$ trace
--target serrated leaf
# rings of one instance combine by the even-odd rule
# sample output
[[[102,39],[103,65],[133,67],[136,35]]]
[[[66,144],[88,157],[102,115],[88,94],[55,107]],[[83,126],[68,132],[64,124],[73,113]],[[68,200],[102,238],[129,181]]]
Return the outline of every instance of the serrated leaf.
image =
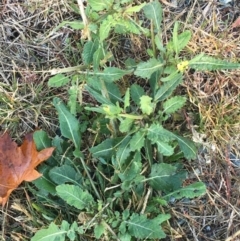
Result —
[[[112,28],[112,23],[113,19],[112,16],[108,16],[107,19],[103,20],[101,24],[100,23],[99,32],[99,38],[102,43],[106,38],[108,38],[109,35]]]
[[[78,91],[78,86],[76,85],[72,85],[68,90],[69,97],[68,100],[68,105],[70,109],[70,113],[74,115],[75,116],[76,116],[77,108],[77,100],[79,89]]]
[[[113,0],[106,0],[102,1],[96,0],[88,0],[88,3],[94,11],[101,11],[106,9],[107,10],[112,6],[113,2]]]
[[[175,112],[183,107],[186,101],[186,98],[181,96],[177,96],[173,97],[164,102],[163,105],[164,112],[167,114],[171,114]]]
[[[162,40],[161,40],[159,35],[157,35],[159,34],[155,35],[155,37],[154,41],[158,50],[162,51],[160,52],[165,52],[165,47],[164,49],[163,44]]]
[[[161,164],[153,164],[151,170],[150,177],[146,179],[149,181],[150,186],[151,186],[156,190],[160,190],[168,193],[178,189],[182,186],[182,183],[186,178],[187,173],[184,171],[180,171],[174,166],[169,164],[163,163],[159,163]]]
[[[94,232],[95,238],[99,239],[104,233],[105,231],[105,226],[103,222],[99,223],[97,223],[94,228]]]
[[[147,239],[145,238],[158,239],[165,238],[166,236],[161,227],[158,219],[157,218],[153,219],[146,219],[148,218],[144,215],[140,215],[135,213],[133,213],[128,221],[124,221],[127,225],[128,229],[128,232],[134,237],[140,239]],[[166,219],[170,218],[168,214],[166,217]]]
[[[69,82],[70,82],[70,78],[69,78],[66,76],[62,74],[56,74],[56,75],[50,78],[48,82],[48,86],[51,87],[61,87],[65,85]]]
[[[140,103],[140,97],[141,97],[145,94],[144,89],[140,86],[136,84],[132,84],[130,88],[131,97],[134,102],[135,102],[135,104],[139,105]]]
[[[128,118],[124,118],[126,119],[120,120],[120,124],[119,129],[121,133],[129,132],[131,128],[134,121],[135,120]]]
[[[81,136],[80,135],[80,124],[78,120],[71,114],[64,104],[59,98],[55,97],[53,100],[53,103],[58,112],[60,125],[61,132],[63,136],[73,141],[74,145],[77,149],[80,149]]]
[[[81,177],[79,173],[77,173],[75,169],[73,167],[64,164],[59,167],[55,167],[51,169],[49,173],[49,177],[58,185],[63,184],[67,182],[69,183],[69,182],[76,185],[79,185],[79,181]]]
[[[174,152],[174,148],[170,145],[167,143],[160,141],[158,141],[154,142],[158,145],[157,146],[159,153],[160,153],[164,156],[171,156]]]
[[[192,159],[196,159],[197,151],[197,149],[195,145],[191,140],[184,137],[179,136],[173,133],[172,132],[173,137],[177,140],[181,150],[183,153],[185,158],[189,160]]]
[[[216,58],[202,54],[199,54],[191,60],[189,62],[189,67],[198,70],[207,70],[211,71],[216,70],[235,69],[236,69],[240,68],[240,63],[232,63],[225,60],[216,59]]]
[[[114,28],[114,32],[118,34],[124,34],[131,33],[139,35],[141,33],[139,29],[140,29],[140,27],[135,25],[135,23],[130,19],[125,19],[121,17],[120,17],[116,20],[115,21]]]
[[[173,79],[169,81],[164,83],[159,89],[155,95],[154,97],[154,101],[157,102],[162,101],[169,97],[179,84],[182,83],[182,75],[181,73],[177,73],[179,74],[175,75]]]
[[[64,230],[60,230],[58,226],[52,222],[47,229],[42,229],[37,232],[31,239],[31,241],[50,241],[48,240],[55,241],[65,241],[65,236],[67,232]]]
[[[144,78],[150,78],[152,74],[163,67],[164,63],[154,58],[150,58],[147,62],[142,62],[139,64],[138,64],[136,69],[134,73],[137,76]]]
[[[145,132],[140,130],[136,132],[132,137],[130,143],[130,147],[131,151],[135,151],[136,150],[140,151],[143,146],[144,146],[145,136]]]
[[[175,139],[176,138],[172,136],[172,132],[169,131],[163,128],[163,126],[157,123],[152,123],[148,129],[147,128],[148,133],[147,134],[147,138],[153,142],[154,143],[156,143],[158,141],[166,142],[166,143]]]
[[[141,4],[136,6],[130,7],[129,7],[123,12],[126,13],[135,13],[140,11],[146,4],[145,2]]]
[[[206,185],[202,182],[196,182],[192,184],[175,191],[167,195],[163,196],[163,200],[164,198],[167,202],[168,201],[173,198],[177,199],[181,199],[185,197],[186,198],[193,198],[198,197],[205,194],[206,192]]]
[[[152,104],[152,98],[148,96],[144,95],[145,96],[140,97],[140,107],[143,114],[151,115],[149,114],[153,113],[155,105],[154,104],[153,102]]]
[[[145,16],[149,19],[152,20],[157,31],[158,32],[162,31],[161,30],[162,14],[162,8],[160,3],[158,2],[160,1],[156,1],[149,3],[143,7],[144,12]]]
[[[84,64],[91,64],[93,61],[93,56],[94,54],[97,50],[98,49],[98,45],[97,41],[88,41],[86,44],[85,42],[82,53],[82,57]]]
[[[58,195],[71,206],[73,206],[80,210],[82,210],[86,208],[89,208],[92,202],[93,202],[93,198],[91,194],[90,195],[87,191],[83,191],[80,187],[73,185],[65,184],[64,184],[57,186],[56,189]]]

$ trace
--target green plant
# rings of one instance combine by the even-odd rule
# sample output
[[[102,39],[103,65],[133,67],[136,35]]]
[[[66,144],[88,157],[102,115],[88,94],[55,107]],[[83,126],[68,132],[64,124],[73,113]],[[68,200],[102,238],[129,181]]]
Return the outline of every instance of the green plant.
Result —
[[[70,240],[77,240],[77,236],[92,235],[96,238],[124,240],[149,239],[158,239],[165,238],[164,222],[170,218],[170,214],[165,214],[162,207],[167,207],[169,201],[177,200],[185,197],[192,198],[202,195],[207,191],[203,182],[196,182],[184,187],[183,182],[187,177],[187,173],[182,166],[181,159],[191,160],[196,158],[197,149],[194,143],[189,139],[169,128],[172,115],[178,112],[184,105],[187,99],[183,96],[177,95],[173,96],[174,91],[182,83],[184,71],[188,68],[203,70],[213,70],[238,68],[239,64],[220,60],[201,54],[189,60],[181,59],[180,53],[186,46],[191,37],[191,32],[187,30],[178,35],[179,23],[175,23],[171,40],[164,46],[161,36],[162,9],[160,3],[156,1],[138,6],[130,6],[132,1],[122,0],[119,4],[111,0],[102,2],[91,0],[86,10],[89,23],[79,27],[84,28],[88,41],[84,44],[82,54],[83,65],[68,69],[54,70],[57,74],[49,80],[49,87],[59,87],[70,83],[68,109],[58,97],[53,101],[59,115],[60,128],[62,135],[50,140],[44,132],[40,131],[35,133],[35,140],[39,149],[51,146],[56,146],[56,153],[43,168],[44,177],[34,182],[40,191],[32,190],[38,197],[47,202],[64,207],[76,216],[79,211],[85,216],[83,221],[76,222],[66,221],[67,213],[58,225],[52,222],[48,228],[37,232],[31,241],[40,240],[65,240],[66,235]],[[152,48],[148,50],[149,60],[137,64],[134,59],[126,59],[124,70],[117,67],[110,67],[113,59],[106,41],[113,34],[129,34],[142,34],[151,39]],[[83,139],[87,137],[85,128],[81,129],[81,124],[77,118],[78,114],[83,115],[88,111],[97,113],[91,129],[95,135],[89,152],[84,149]],[[148,85],[144,88],[135,82],[122,94],[116,82],[127,76],[134,80],[140,77],[146,81]],[[87,106],[79,111],[78,96],[82,94],[83,87],[100,105],[96,106]],[[144,12],[146,18],[151,21],[151,32],[141,26],[141,21],[136,21],[133,16],[140,11]],[[71,70],[77,71],[73,78],[68,77],[65,73]]]

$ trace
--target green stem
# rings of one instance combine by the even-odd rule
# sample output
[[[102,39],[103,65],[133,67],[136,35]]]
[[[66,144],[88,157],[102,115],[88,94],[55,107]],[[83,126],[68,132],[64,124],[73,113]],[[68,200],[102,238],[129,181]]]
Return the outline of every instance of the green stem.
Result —
[[[151,21],[151,40],[152,44],[153,54],[155,58],[157,57],[156,48],[155,42],[154,27],[153,21]]]
[[[83,159],[84,158],[79,157],[83,166],[84,169],[86,173],[91,184],[98,199],[101,200],[101,198],[99,192],[98,193],[97,189],[94,184],[90,175]]]

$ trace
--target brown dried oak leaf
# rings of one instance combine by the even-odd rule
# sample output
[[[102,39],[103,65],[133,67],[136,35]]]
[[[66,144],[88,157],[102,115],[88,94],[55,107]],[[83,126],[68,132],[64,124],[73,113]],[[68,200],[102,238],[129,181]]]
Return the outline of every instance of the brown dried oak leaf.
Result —
[[[240,27],[240,15],[234,22],[232,25],[232,28],[235,28]]]
[[[11,138],[8,133],[6,133],[0,137],[0,205],[4,206],[6,203],[12,191],[18,187],[23,181],[32,181],[40,177],[42,175],[34,169],[35,167],[45,160],[46,160],[51,156],[54,149],[53,147],[47,148],[39,152],[37,150],[33,138],[33,134],[27,134],[21,146],[18,146]]]

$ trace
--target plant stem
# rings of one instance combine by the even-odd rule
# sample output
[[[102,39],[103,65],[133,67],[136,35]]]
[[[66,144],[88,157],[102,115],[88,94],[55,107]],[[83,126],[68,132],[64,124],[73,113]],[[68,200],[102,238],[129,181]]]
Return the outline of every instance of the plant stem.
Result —
[[[156,48],[155,42],[154,27],[152,19],[151,21],[151,40],[152,44],[153,54],[155,58],[157,57]]]
[[[83,166],[84,169],[88,177],[91,184],[98,199],[101,200],[101,198],[99,192],[98,192],[96,187],[95,186],[89,173],[86,166],[84,161],[83,158],[79,157]]]

